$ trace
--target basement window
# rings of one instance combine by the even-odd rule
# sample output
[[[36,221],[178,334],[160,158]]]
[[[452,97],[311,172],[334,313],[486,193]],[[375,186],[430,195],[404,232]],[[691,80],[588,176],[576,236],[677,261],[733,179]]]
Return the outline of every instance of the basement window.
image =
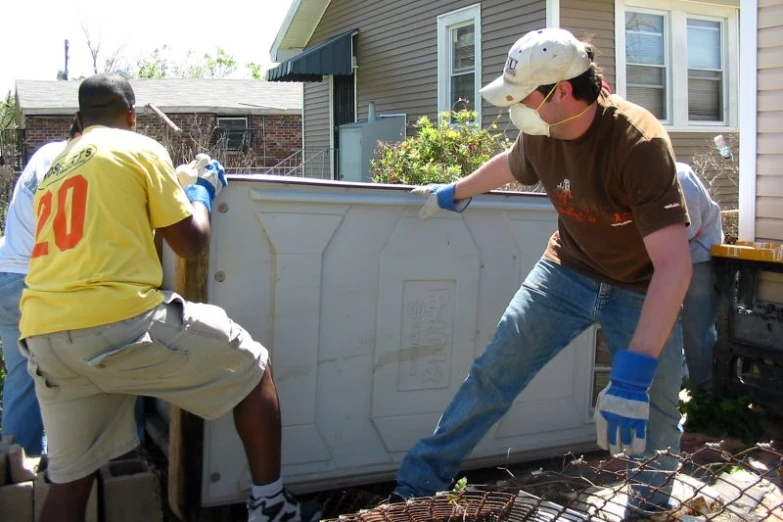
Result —
[[[251,144],[251,130],[249,126],[249,119],[246,117],[216,117],[216,126],[213,133],[213,140],[214,144],[221,148],[225,148],[226,151],[243,152],[247,150]]]

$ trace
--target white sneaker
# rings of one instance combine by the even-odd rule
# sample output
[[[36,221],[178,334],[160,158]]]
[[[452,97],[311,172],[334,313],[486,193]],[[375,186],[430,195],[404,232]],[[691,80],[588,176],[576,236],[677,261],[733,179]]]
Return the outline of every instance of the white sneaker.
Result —
[[[248,502],[248,522],[316,522],[321,519],[322,511],[319,505],[313,502],[300,503],[293,495],[285,489],[270,497],[264,497],[259,499],[251,497]]]

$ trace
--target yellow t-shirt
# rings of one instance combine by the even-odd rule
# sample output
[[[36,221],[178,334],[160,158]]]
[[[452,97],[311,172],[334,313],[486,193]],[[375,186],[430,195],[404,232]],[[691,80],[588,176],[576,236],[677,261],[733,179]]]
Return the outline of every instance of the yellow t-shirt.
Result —
[[[20,328],[22,338],[66,330],[92,327],[124,320],[151,309],[162,302],[162,270],[153,240],[154,229],[172,225],[192,215],[192,207],[177,179],[171,159],[163,146],[151,139],[134,132],[99,126],[89,126],[80,138],[72,140],[52,164],[35,193],[36,235],[26,282],[20,305],[22,313]]]

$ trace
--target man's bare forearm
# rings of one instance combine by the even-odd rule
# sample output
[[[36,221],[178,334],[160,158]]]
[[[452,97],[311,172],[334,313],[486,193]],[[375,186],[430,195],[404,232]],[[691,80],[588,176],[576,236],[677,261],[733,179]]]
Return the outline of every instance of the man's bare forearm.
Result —
[[[508,150],[498,154],[485,163],[469,175],[462,179],[457,183],[454,195],[455,200],[460,200],[468,198],[491,191],[514,181],[508,162]]]
[[[630,351],[642,353],[658,358],[672,330],[678,315],[691,278],[692,268],[689,257],[676,263],[656,270],[650,283],[636,330],[629,346]]]

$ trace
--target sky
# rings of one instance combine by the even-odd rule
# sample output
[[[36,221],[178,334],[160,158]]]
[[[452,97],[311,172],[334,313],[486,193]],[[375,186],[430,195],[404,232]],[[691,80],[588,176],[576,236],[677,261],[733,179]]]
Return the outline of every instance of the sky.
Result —
[[[271,65],[270,49],[292,0],[260,0],[245,2],[191,0],[187,2],[176,0],[134,0],[127,2],[112,0],[13,0],[3,7],[2,40],[0,44],[0,93],[13,92],[16,79],[56,80],[58,71],[64,67],[64,40],[69,39],[69,77],[88,76],[92,73],[91,59],[82,27],[86,27],[92,38],[101,44],[100,55],[108,56],[118,50],[121,56],[130,61],[166,44],[174,58],[184,58],[189,49],[199,56],[222,48],[236,59],[238,65],[235,77],[248,77],[244,64],[248,62]]]

